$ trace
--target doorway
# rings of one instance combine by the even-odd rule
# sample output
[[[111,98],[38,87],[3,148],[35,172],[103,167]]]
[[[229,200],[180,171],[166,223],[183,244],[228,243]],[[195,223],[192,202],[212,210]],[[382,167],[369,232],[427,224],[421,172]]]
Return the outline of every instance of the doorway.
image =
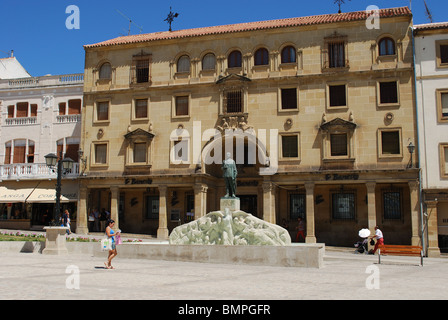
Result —
[[[248,213],[252,214],[253,216],[258,217],[257,202],[257,195],[237,195],[237,196],[240,200],[240,209],[245,212]]]

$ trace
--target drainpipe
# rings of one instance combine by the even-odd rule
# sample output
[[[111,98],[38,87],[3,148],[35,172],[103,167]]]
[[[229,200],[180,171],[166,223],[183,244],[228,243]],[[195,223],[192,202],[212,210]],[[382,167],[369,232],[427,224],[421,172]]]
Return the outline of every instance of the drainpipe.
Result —
[[[414,27],[412,26],[410,26],[412,43],[413,55],[414,82],[415,99],[416,119],[417,142],[418,148],[418,158],[419,180],[419,195],[420,209],[421,231],[421,238],[423,251],[425,256],[427,256],[427,248],[426,248],[424,231],[425,229],[424,224],[423,201],[422,176],[421,164],[420,160],[421,154],[420,150],[421,148],[420,142],[419,127],[418,123],[419,117],[417,83],[417,79],[415,57],[416,55],[415,46]],[[421,64],[420,66],[420,73],[421,71]]]

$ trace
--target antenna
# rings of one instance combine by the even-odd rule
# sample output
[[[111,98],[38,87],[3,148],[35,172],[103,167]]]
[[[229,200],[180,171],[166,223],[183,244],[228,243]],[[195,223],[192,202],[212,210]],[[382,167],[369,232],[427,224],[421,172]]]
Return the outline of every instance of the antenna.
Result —
[[[170,12],[167,17],[164,21],[168,21],[167,22],[169,25],[169,31],[171,32],[172,30],[171,25],[174,20],[175,17],[176,19],[179,15],[179,13],[174,13],[172,12],[172,8],[170,5]]]
[[[426,2],[426,0],[424,0],[425,9],[426,11],[426,15],[431,23],[433,23],[433,19],[432,14]]]
[[[143,27],[142,27],[138,25],[128,17],[118,10],[115,10],[126,19],[129,21],[128,35],[130,35],[131,31],[131,24],[134,24],[138,29],[139,27],[140,33],[142,33]]]

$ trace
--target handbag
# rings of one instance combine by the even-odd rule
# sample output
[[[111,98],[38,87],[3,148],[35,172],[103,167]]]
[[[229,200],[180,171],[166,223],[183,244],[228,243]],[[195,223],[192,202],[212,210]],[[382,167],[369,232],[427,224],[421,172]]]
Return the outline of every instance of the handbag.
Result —
[[[372,239],[371,238],[370,245],[374,246],[372,245],[375,245],[375,241]]]
[[[123,243],[120,235],[118,235],[115,237],[116,245],[119,245]]]
[[[108,238],[106,238],[101,240],[101,250],[103,251],[107,251],[112,250],[112,240]]]

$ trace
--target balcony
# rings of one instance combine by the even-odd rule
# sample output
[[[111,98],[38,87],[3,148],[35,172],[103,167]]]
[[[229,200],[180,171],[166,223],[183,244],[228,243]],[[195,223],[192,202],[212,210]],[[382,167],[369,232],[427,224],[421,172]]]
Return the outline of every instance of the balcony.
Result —
[[[17,126],[32,125],[37,124],[37,117],[18,117],[16,118],[6,118],[5,121],[5,125],[10,126]]]
[[[22,180],[45,179],[56,179],[57,175],[56,170],[51,169],[45,164],[25,163],[20,164],[0,165],[0,180]],[[64,175],[65,178],[77,178],[79,175],[79,163],[74,163],[72,170]]]
[[[10,89],[43,87],[52,86],[80,85],[82,85],[84,81],[84,74],[68,74],[64,75],[54,75],[28,78],[16,79],[12,79],[0,81],[0,89]]]

